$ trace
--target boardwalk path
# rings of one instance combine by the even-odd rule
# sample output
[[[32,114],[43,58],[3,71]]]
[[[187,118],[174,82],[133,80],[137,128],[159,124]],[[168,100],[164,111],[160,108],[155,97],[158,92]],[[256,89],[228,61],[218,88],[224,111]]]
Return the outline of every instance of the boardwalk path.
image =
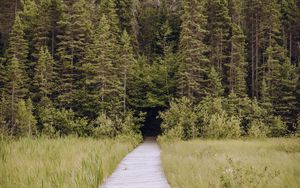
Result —
[[[133,151],[126,156],[119,165],[115,172],[107,179],[102,188],[168,188],[170,187],[167,182],[161,167],[160,156],[160,150],[155,140],[151,138],[147,138],[144,142]]]

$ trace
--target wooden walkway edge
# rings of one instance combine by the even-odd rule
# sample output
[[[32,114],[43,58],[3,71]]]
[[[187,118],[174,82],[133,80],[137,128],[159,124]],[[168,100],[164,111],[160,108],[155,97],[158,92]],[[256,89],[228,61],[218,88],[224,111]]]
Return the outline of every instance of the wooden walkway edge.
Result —
[[[170,187],[166,179],[161,166],[160,153],[160,149],[154,138],[146,138],[145,141],[123,159],[115,171],[104,183],[101,187],[104,188],[170,188]]]

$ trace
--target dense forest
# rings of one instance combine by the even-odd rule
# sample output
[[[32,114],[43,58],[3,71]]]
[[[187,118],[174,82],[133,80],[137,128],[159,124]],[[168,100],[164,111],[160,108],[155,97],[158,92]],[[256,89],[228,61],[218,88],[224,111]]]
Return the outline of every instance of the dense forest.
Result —
[[[299,132],[300,116],[300,1],[294,0],[30,0],[12,1],[0,0],[0,120],[1,134],[17,136],[34,135],[62,136],[74,134],[80,136],[105,136],[114,137],[120,133],[131,134],[137,133],[148,112],[161,111],[160,116],[164,133],[185,139],[198,136],[215,137],[238,137],[242,135],[262,136],[282,136]]]

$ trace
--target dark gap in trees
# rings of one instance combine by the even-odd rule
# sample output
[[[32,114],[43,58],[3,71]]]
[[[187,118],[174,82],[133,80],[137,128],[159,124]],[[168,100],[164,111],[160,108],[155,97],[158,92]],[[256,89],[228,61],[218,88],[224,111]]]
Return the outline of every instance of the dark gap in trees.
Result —
[[[142,110],[147,113],[145,119],[144,126],[141,127],[141,131],[143,136],[146,137],[155,137],[161,134],[162,132],[161,126],[162,120],[158,117],[159,113],[159,112],[164,110],[164,108],[160,107],[152,107],[154,108],[149,108]]]

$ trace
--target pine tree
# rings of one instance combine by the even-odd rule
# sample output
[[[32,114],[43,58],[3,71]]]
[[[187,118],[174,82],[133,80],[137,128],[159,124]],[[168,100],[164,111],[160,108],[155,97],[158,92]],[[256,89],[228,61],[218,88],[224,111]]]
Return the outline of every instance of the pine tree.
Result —
[[[119,18],[117,14],[117,8],[115,2],[115,0],[102,0],[99,7],[99,15],[101,16],[105,15],[110,25],[110,31],[112,35],[113,39],[119,42],[120,40],[121,33],[122,33],[120,29],[120,22]]]
[[[38,62],[37,63],[35,67],[35,71],[33,81],[35,92],[34,92],[36,96],[35,96],[37,101],[41,100],[44,97],[49,97],[52,93],[54,84],[53,83],[53,79],[54,75],[53,68],[55,64],[53,59],[46,46],[45,46],[40,49]]]
[[[116,74],[113,65],[113,58],[115,54],[113,50],[114,45],[113,44],[114,41],[111,36],[110,30],[110,26],[106,16],[102,16],[101,20],[92,37],[92,41],[88,47],[86,55],[86,64],[84,64],[85,76],[85,81],[86,87],[89,92],[90,97],[93,98],[98,105],[96,113],[100,112],[105,113],[111,112],[114,108],[118,108],[123,106],[118,103],[122,101],[116,101],[117,103],[113,103],[115,97],[119,96],[119,89],[120,84]]]
[[[40,49],[44,46],[49,46],[51,27],[51,19],[50,10],[51,2],[43,0],[36,6],[38,7],[37,14],[37,18],[38,18],[33,29],[33,41],[32,39],[33,46],[33,50],[32,55],[35,61],[36,60],[37,60],[39,56],[39,53]]]
[[[235,93],[238,97],[246,97],[247,95],[246,82],[246,75],[247,71],[246,69],[245,50],[245,37],[242,30],[240,26],[234,23],[233,22],[232,27],[231,46],[230,57],[230,61],[227,65],[228,69],[227,74],[227,78],[229,85],[228,90]]]
[[[205,95],[206,86],[205,79],[207,75],[207,69],[209,66],[209,60],[206,55],[208,48],[203,41],[206,34],[205,25],[206,27],[206,18],[203,14],[204,8],[204,1],[191,0],[193,1],[183,1],[183,6],[184,12],[182,16],[182,23],[181,28],[182,28],[180,40],[180,62],[178,88],[181,96],[186,96],[193,101],[198,100]]]
[[[224,91],[222,86],[221,79],[219,76],[218,72],[216,71],[214,67],[211,67],[210,71],[208,75],[207,85],[207,89],[206,92],[207,96],[209,96],[213,98],[221,97],[222,96]]]
[[[295,122],[296,116],[296,108],[297,102],[295,93],[296,91],[297,83],[298,79],[296,73],[296,68],[290,63],[288,57],[281,67],[280,68],[280,71],[278,83],[276,85],[276,90],[272,91],[274,92],[273,96],[276,97],[273,102],[274,104],[275,113],[278,115],[282,116],[286,123],[291,126]]]
[[[269,88],[267,84],[265,79],[263,79],[260,90],[260,100],[261,106],[269,112],[272,112],[273,110],[272,100],[271,100]]]
[[[89,36],[91,25],[86,8],[86,1],[81,0],[74,2],[65,2],[62,7],[63,7],[63,11],[61,19],[58,23],[60,30],[58,37],[59,40],[57,52],[57,56],[59,57],[59,61],[56,68],[58,74],[57,83],[58,91],[57,96],[58,94],[57,101],[58,105],[70,108],[74,105],[74,100],[77,96],[76,95],[77,89],[80,88],[80,82],[76,81],[81,79],[81,74],[80,69],[82,62],[84,58],[85,50]]]
[[[117,10],[120,22],[120,27],[122,31],[126,30],[128,33],[131,39],[131,45],[132,45],[135,52],[135,53],[138,52],[138,31],[139,27],[138,18],[138,12],[140,4],[139,0],[117,0],[116,3]]]
[[[231,20],[229,16],[229,13],[227,0],[212,0],[208,1],[207,5],[208,27],[209,34],[210,54],[210,60],[214,65],[219,74],[223,78],[224,76],[224,65],[229,62],[230,43],[230,35]]]
[[[4,59],[0,58],[0,97],[2,96],[5,90],[6,76],[6,71],[4,63]]]
[[[8,46],[7,53],[7,57],[8,59],[12,59],[15,55],[15,58],[17,58],[21,66],[26,67],[24,68],[28,69],[27,63],[28,51],[28,43],[26,39],[25,38],[24,27],[23,25],[20,17],[19,14],[16,14],[15,21],[9,36]]]
[[[35,133],[36,129],[36,120],[34,116],[33,115],[33,107],[32,102],[29,98],[26,102],[24,100],[20,100],[17,105],[16,120],[17,127],[18,131],[18,135],[25,136],[26,134],[29,138],[30,137]]]
[[[10,126],[11,134],[15,134],[16,132],[17,125],[16,124],[16,113],[18,101],[23,98],[26,91],[25,87],[24,86],[24,69],[21,67],[19,62],[15,55],[13,56],[7,68],[7,76],[8,80],[6,88],[7,90],[8,96],[10,100],[9,121]]]
[[[123,110],[124,114],[126,113],[127,105],[127,94],[128,74],[131,64],[134,63],[135,60],[133,54],[133,49],[131,45],[131,41],[129,36],[126,31],[123,32],[122,39],[122,44],[120,56],[120,61],[119,61],[121,68],[120,66],[119,72],[121,72],[123,73],[122,77],[123,93]]]

